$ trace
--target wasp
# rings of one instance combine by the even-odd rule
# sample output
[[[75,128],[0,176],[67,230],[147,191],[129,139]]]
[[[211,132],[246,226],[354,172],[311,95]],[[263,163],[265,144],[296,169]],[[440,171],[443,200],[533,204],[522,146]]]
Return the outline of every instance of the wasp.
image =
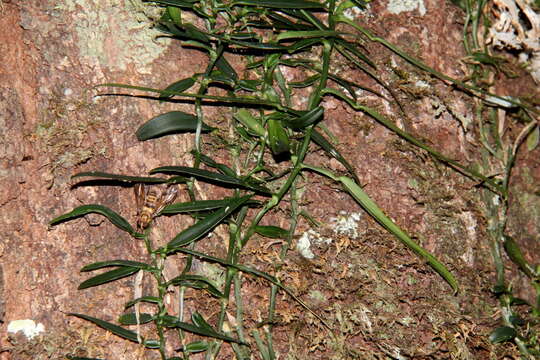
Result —
[[[170,184],[165,190],[161,190],[156,186],[146,186],[141,183],[137,183],[134,187],[135,196],[137,208],[137,226],[139,230],[143,230],[147,228],[155,217],[168,205],[172,203],[176,198],[178,194],[178,187]]]

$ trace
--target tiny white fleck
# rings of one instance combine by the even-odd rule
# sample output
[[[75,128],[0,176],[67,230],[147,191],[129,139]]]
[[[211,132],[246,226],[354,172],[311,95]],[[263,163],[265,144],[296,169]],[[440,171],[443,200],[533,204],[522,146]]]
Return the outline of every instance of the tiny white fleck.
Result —
[[[20,331],[29,339],[31,339],[39,334],[44,331],[44,325],[40,323],[36,324],[33,320],[29,319],[25,319],[21,320],[14,320],[9,323],[7,331],[11,333],[16,333]]]
[[[73,94],[73,90],[70,88],[65,88],[64,91],[64,96],[69,96]]]

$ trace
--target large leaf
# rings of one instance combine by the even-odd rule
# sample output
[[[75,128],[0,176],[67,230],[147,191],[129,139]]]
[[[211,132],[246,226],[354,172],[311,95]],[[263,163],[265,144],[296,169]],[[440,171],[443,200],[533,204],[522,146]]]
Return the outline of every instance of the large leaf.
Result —
[[[112,210],[102,205],[94,204],[80,206],[74,209],[70,212],[63,215],[57,217],[50,221],[50,225],[55,225],[59,223],[83,216],[90,213],[96,213],[100,214],[104,216],[116,226],[121,229],[131,234],[135,234],[135,231],[126,219],[121,216]]]
[[[106,179],[110,179],[128,182],[147,183],[163,183],[167,182],[167,179],[154,177],[130,176],[126,175],[106,173],[107,172],[92,171],[94,172],[81,172],[76,174],[71,177],[72,179],[80,177],[91,177],[97,180]]]
[[[136,267],[122,267],[103,273],[88,279],[81,283],[78,288],[80,290],[96,286],[113,281],[129,276],[139,271],[140,269]]]
[[[197,240],[209,232],[225,218],[250,199],[252,195],[247,195],[242,197],[230,199],[228,205],[216,211],[180,233],[166,245],[166,252],[173,252],[177,249],[190,243]]]
[[[183,175],[192,176],[198,179],[209,182],[224,185],[244,188],[256,191],[263,194],[271,194],[270,190],[262,186],[248,182],[242,179],[219,173],[212,172],[205,170],[196,168],[180,166],[165,166],[152,169],[150,172],[151,174],[156,173],[171,173]]]
[[[336,181],[341,182],[344,188],[360,205],[367,212],[378,222],[384,227],[398,238],[401,242],[418,255],[426,260],[434,270],[438,272],[448,283],[457,294],[458,290],[458,283],[454,277],[442,263],[435,257],[411,239],[409,235],[393,222],[362,189],[352,178],[342,176],[338,177],[327,170],[307,165],[304,165],[304,167],[322,174]]]
[[[198,121],[196,116],[180,111],[172,111],[157,116],[151,119],[141,126],[139,128],[136,132],[137,139],[142,141],[170,134],[182,132],[193,132],[196,130]],[[202,126],[202,132],[208,132],[214,129],[203,123]]]

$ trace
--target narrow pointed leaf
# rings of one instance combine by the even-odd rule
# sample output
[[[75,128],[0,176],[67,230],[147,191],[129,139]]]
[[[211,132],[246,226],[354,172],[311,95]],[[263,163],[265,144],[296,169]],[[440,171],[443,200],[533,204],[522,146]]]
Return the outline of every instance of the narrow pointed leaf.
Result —
[[[129,330],[117,325],[108,322],[103,320],[92,317],[87,315],[75,313],[70,313],[69,315],[78,317],[91,322],[111,332],[116,335],[134,342],[138,342],[137,335],[135,332]]]
[[[144,313],[140,313],[139,316],[139,322],[137,322],[137,318],[135,313],[131,311],[131,313],[124,314],[119,317],[118,322],[123,325],[136,325],[137,323],[142,324],[148,323],[154,320],[154,316],[152,314]]]
[[[213,329],[206,321],[200,313],[196,312],[195,312],[191,315],[192,323],[199,327],[206,329],[210,331],[213,331]]]
[[[338,180],[342,183],[344,187],[359,203],[371,216],[392,233],[411,250],[426,260],[431,266],[435,270],[446,280],[456,293],[458,292],[458,283],[454,277],[442,263],[436,258],[415,242],[382,211],[361,188],[351,179],[347,177],[339,177]]]
[[[150,174],[157,173],[173,173],[183,175],[191,176],[204,181],[225,185],[244,188],[256,191],[263,194],[271,194],[270,190],[262,186],[257,185],[232,176],[226,175],[219,173],[211,172],[206,170],[189,167],[179,166],[165,166],[150,170]]]
[[[358,183],[359,181],[356,175],[355,171],[351,164],[345,159],[331,143],[324,138],[324,136],[314,129],[312,133],[312,140],[318,145],[327,153],[331,156],[338,160],[349,172]]]
[[[116,269],[100,274],[94,277],[88,279],[81,283],[78,288],[80,290],[96,286],[113,281],[129,276],[139,271],[140,269],[136,267],[121,267]]]
[[[317,39],[329,37],[336,37],[345,33],[342,33],[330,30],[313,30],[311,31],[289,31],[281,32],[276,38],[277,42],[285,39],[298,38],[303,38],[301,39],[310,38],[317,38]]]
[[[232,116],[249,130],[255,134],[261,137],[265,136],[266,132],[260,120],[253,116],[248,110],[244,109],[240,109]]]
[[[221,208],[227,205],[230,201],[230,199],[224,199],[220,200],[201,200],[197,201],[180,203],[176,203],[166,206],[161,212],[161,214],[168,214],[187,213],[192,212],[207,211]]]
[[[266,7],[280,9],[288,8],[297,9],[321,9],[325,7],[321,4],[316,2],[300,0],[238,0],[232,2],[231,6],[238,5],[244,5],[262,7]]]
[[[217,60],[215,64],[217,68],[231,80],[235,81],[238,79],[238,75],[234,69],[227,60],[222,54]]]
[[[199,0],[149,0],[149,2],[153,2],[158,4],[172,6],[187,8],[193,8],[194,3]]]
[[[233,177],[237,177],[235,173],[231,168],[224,164],[220,163],[218,163],[208,156],[205,155],[201,153],[197,153],[194,149],[190,152],[195,156],[200,159],[201,162],[208,166],[216,169],[220,171],[222,174]]]
[[[120,266],[135,267],[142,270],[150,271],[155,270],[152,266],[146,263],[134,261],[126,260],[108,260],[110,261],[96,262],[85,266],[79,271],[86,272],[95,270],[107,267],[116,266]]]
[[[219,291],[216,284],[212,281],[204,276],[191,274],[185,274],[176,277],[172,279],[168,282],[169,285],[187,287],[209,291],[208,292],[212,295],[219,298],[223,298],[224,297],[223,293]]]
[[[141,126],[136,132],[137,139],[142,141],[170,134],[182,132],[194,132],[197,127],[197,117],[191,114],[179,111],[172,111],[157,116],[151,119]],[[214,129],[203,123],[202,126],[202,132],[208,132]]]
[[[286,230],[280,227],[274,226],[265,226],[259,225],[255,227],[255,232],[263,236],[270,238],[279,238],[283,239],[287,238],[289,232]]]
[[[166,245],[166,252],[173,252],[178,248],[197,240],[209,232],[222,221],[239,207],[250,199],[252,195],[247,195],[245,196],[231,199],[228,205],[206,217],[187,229],[178,234],[173,240]]]
[[[324,114],[324,110],[321,106],[317,106],[317,107],[307,112],[301,116],[295,119],[288,121],[284,121],[284,125],[294,130],[300,130],[305,128],[322,120]]]
[[[94,204],[80,206],[74,209],[70,212],[63,215],[57,217],[50,221],[50,225],[55,225],[59,223],[83,216],[90,213],[96,213],[100,214],[104,216],[112,223],[119,228],[131,234],[135,234],[135,231],[126,219],[125,219],[117,213],[110,209],[102,205]]]
[[[193,86],[195,84],[195,80],[191,77],[189,78],[183,79],[179,81],[175,82],[171,84],[165,88],[165,91],[178,92],[183,92],[187,90]],[[165,95],[163,94],[158,97],[161,98],[170,98],[174,95]]]
[[[144,297],[137,298],[130,301],[125,304],[125,307],[126,309],[132,306],[137,303],[143,302],[155,304],[159,304],[161,300],[157,297],[153,296],[142,296]]]
[[[211,328],[201,327],[195,325],[180,321],[175,317],[169,316],[169,320],[164,323],[165,326],[173,328],[179,328],[185,331],[195,334],[209,337],[222,340],[228,342],[238,343],[241,344],[246,344],[241,341],[223,334],[216,331]]]
[[[507,254],[510,258],[528,277],[533,278],[535,277],[535,271],[533,267],[526,261],[520,248],[513,238],[505,235],[504,247]]]
[[[95,179],[110,179],[128,182],[149,183],[166,183],[168,179],[153,177],[132,176],[117,174],[108,173],[104,172],[94,171],[92,172],[81,172],[74,175],[70,178],[72,179],[80,177],[91,177]]]

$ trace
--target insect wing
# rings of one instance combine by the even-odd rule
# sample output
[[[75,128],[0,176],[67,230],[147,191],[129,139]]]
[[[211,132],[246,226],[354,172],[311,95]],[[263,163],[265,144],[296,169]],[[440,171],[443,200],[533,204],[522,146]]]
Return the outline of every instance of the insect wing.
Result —
[[[145,185],[141,183],[138,183],[134,185],[134,191],[137,210],[138,215],[145,203],[146,191]]]
[[[176,198],[178,194],[178,190],[177,186],[169,186],[165,192],[160,198],[156,207],[155,211],[154,216],[158,215],[165,207],[173,202]]]

